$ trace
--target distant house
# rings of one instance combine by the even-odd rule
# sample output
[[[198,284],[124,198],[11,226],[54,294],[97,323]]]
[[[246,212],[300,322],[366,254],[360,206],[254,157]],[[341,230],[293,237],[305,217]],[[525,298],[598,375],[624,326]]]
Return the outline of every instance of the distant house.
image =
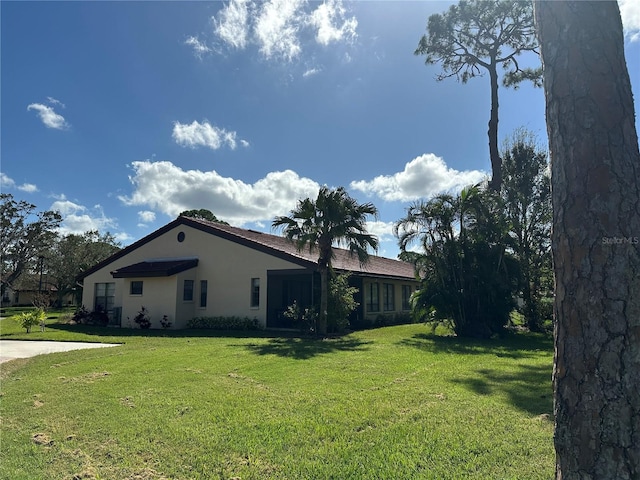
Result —
[[[55,305],[58,299],[58,290],[56,286],[50,282],[48,276],[41,280],[38,274],[25,273],[13,287],[7,287],[0,301],[2,307],[25,306],[30,306],[44,302],[50,305]],[[69,306],[74,304],[74,299],[73,292],[69,292],[62,297],[63,306]]]
[[[319,276],[316,271],[317,253],[299,252],[293,244],[284,237],[188,217],[180,217],[165,226],[120,251],[83,273],[80,279],[83,283],[83,305],[90,310],[106,310],[113,324],[132,327],[132,319],[143,305],[149,311],[153,328],[159,328],[161,319],[166,315],[174,328],[184,328],[193,317],[236,316],[256,319],[263,328],[287,328],[293,325],[281,314],[296,300],[302,307],[316,304],[320,293]],[[338,272],[352,272],[351,281],[360,290],[356,299],[360,305],[353,318],[374,318],[382,314],[392,315],[409,311],[409,297],[417,285],[412,264],[376,256],[364,267],[344,249],[335,249],[334,270]]]

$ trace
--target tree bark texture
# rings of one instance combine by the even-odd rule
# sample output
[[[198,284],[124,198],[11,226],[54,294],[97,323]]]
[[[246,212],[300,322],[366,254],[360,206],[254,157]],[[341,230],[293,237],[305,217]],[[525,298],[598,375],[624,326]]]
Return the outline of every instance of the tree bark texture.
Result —
[[[543,62],[547,120],[552,166],[553,231],[552,240],[555,280],[555,330],[554,395],[556,466],[556,479],[640,479],[640,161],[631,87],[625,60],[621,19],[616,1],[551,1],[535,0],[535,15]]]

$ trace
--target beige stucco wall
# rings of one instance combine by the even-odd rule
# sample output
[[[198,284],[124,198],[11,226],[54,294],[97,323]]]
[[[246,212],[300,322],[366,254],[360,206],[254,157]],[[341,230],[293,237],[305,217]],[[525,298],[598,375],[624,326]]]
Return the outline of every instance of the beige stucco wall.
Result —
[[[143,304],[151,312],[153,328],[159,328],[162,315],[168,315],[175,328],[182,328],[193,316],[235,316],[256,318],[262,326],[266,325],[267,289],[267,271],[274,269],[302,269],[298,265],[246,247],[185,225],[180,225],[122,257],[84,279],[83,303],[89,310],[93,309],[95,283],[115,282],[115,307],[122,306],[122,325],[126,327],[127,317],[132,319]],[[200,260],[197,267],[171,277],[114,279],[109,272],[123,267],[150,259],[166,259],[196,257]],[[250,306],[250,296],[251,278],[260,278],[260,304],[257,309]],[[182,301],[183,283],[184,279],[194,280],[194,302],[186,303]],[[139,296],[129,296],[129,285],[132,280],[143,280],[143,294]],[[208,295],[206,308],[200,308],[200,280],[208,280]],[[184,242],[177,242],[177,236],[180,231],[185,233]]]
[[[175,277],[136,278],[114,279],[117,281],[122,279],[123,290],[121,306],[123,310],[122,317],[122,326],[134,328],[138,326],[134,323],[134,318],[143,305],[147,310],[152,324],[151,328],[161,328],[160,321],[165,314],[171,322],[175,322],[176,286],[176,278]],[[143,281],[143,295],[133,295],[129,294],[131,281],[137,280]],[[117,282],[116,287],[116,293],[119,286]]]

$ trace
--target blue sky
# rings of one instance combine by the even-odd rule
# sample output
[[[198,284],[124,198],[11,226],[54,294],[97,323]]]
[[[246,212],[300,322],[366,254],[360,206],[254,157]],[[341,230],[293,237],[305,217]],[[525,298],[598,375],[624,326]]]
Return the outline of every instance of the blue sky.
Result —
[[[368,228],[381,239],[380,255],[394,257],[399,252],[391,229],[412,201],[478,181],[490,171],[488,148],[489,87],[487,78],[471,79],[465,86],[453,79],[435,82],[439,66],[425,66],[422,58],[413,55],[430,14],[445,11],[451,2],[269,0],[264,2],[234,0],[229,2],[1,2],[1,191],[64,215],[61,233],[112,232],[125,246],[173,220],[182,210],[205,208],[233,225],[268,231],[274,216],[288,214],[300,198],[315,197],[320,185],[343,186],[360,202],[373,202],[381,214]],[[543,148],[546,144],[543,91],[524,84],[517,91],[500,88],[500,142],[521,126],[536,134]],[[626,33],[626,55],[638,112],[640,108],[640,8],[633,1],[620,2]]]

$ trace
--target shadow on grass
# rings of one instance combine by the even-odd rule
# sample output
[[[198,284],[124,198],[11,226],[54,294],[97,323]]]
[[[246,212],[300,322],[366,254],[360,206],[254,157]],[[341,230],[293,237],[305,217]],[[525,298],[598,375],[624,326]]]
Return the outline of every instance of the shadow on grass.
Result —
[[[473,368],[469,374],[451,378],[451,382],[463,386],[477,395],[506,395],[513,406],[534,415],[552,415],[552,369],[551,354],[553,350],[553,339],[543,335],[519,334],[508,334],[500,338],[488,340],[482,340],[454,337],[448,337],[426,334],[417,334],[408,339],[402,340],[400,344],[433,353],[467,356],[490,355],[514,360],[512,365],[506,366],[504,370],[495,368]],[[549,361],[542,365],[532,364],[537,358],[549,356]],[[514,362],[517,360],[524,360],[524,362]],[[469,357],[470,362],[475,361]],[[527,363],[529,358],[532,363]]]
[[[452,382],[463,386],[478,395],[483,395],[505,394],[512,405],[533,415],[551,415],[553,410],[552,378],[552,365],[519,365],[510,371],[504,371],[493,369],[477,369],[470,376],[453,378]]]
[[[303,360],[309,359],[320,355],[344,351],[362,351],[368,349],[367,345],[374,342],[368,341],[363,341],[350,337],[328,338],[323,339],[303,338],[285,338],[280,337],[269,339],[266,343],[243,345],[239,345],[258,355],[274,355]]]
[[[461,355],[480,355],[493,354],[499,357],[519,359],[535,357],[553,351],[553,339],[547,336],[536,334],[507,334],[499,338],[486,340],[421,333],[401,341],[400,345],[409,346],[435,353],[445,353]]]

